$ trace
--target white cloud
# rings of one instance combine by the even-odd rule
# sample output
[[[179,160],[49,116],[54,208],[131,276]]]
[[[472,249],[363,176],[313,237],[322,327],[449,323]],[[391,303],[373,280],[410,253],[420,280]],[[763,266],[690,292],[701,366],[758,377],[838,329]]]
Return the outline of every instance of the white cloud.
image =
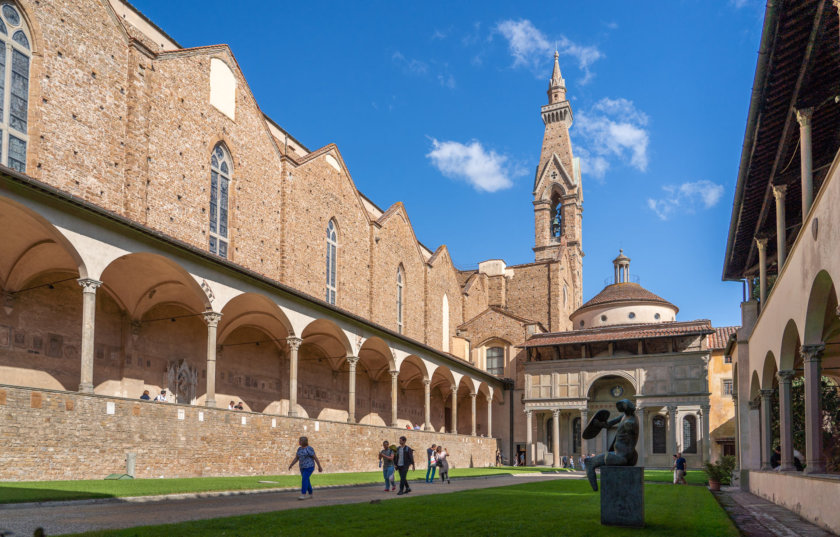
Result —
[[[446,74],[440,73],[436,76],[441,86],[451,89],[453,89],[456,87],[456,83],[453,74]]]
[[[744,7],[750,3],[750,1],[748,0],[730,0],[731,5],[736,9],[739,9]]]
[[[647,199],[648,207],[655,212],[660,219],[667,220],[678,211],[693,213],[697,208],[708,209],[716,205],[720,200],[724,192],[724,186],[705,180],[700,180],[693,182],[686,182],[680,185],[667,185],[662,187],[666,194],[663,198],[655,199],[651,198]]]
[[[589,67],[604,56],[597,47],[580,45],[562,35],[557,36],[553,43],[545,34],[535,27],[530,20],[522,19],[517,21],[508,19],[498,23],[496,29],[508,42],[510,52],[514,59],[514,67],[525,67],[531,70],[538,76],[545,76],[545,63],[555,49],[560,55],[569,56],[575,59],[584,76],[579,83],[585,85],[593,76]]]
[[[589,110],[581,110],[575,119],[573,133],[578,137],[580,142],[576,150],[582,161],[583,173],[602,180],[614,160],[625,163],[643,172],[647,170],[649,136],[647,115],[637,109],[632,101],[621,98],[615,99],[603,98],[592,106]]]
[[[428,73],[429,67],[427,63],[419,60],[406,58],[401,52],[397,51],[392,54],[392,60],[406,72],[411,74],[420,75],[424,75]]]
[[[451,141],[441,141],[432,138],[432,150],[426,155],[434,166],[445,176],[454,179],[464,180],[480,191],[493,192],[511,187],[513,183],[512,178],[522,174],[523,170],[516,169],[510,165],[508,156],[497,154],[494,150],[486,150],[479,141],[473,140],[467,144]]]

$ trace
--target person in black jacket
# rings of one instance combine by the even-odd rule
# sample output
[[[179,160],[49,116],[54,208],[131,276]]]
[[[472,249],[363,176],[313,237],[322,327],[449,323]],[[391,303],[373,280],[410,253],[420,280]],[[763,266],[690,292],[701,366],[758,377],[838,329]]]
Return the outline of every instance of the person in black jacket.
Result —
[[[397,495],[402,495],[411,492],[407,477],[407,473],[410,465],[414,470],[414,462],[413,451],[406,443],[406,437],[402,436],[399,439],[399,446],[394,457],[394,463],[399,473],[400,479],[400,489]]]

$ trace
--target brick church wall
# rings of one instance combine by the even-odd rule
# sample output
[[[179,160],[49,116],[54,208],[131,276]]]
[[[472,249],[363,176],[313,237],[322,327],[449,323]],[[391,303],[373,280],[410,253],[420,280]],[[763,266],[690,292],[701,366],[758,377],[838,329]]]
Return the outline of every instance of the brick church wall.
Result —
[[[290,474],[286,467],[293,456],[298,436],[308,436],[327,472],[377,471],[377,452],[383,440],[396,441],[400,435],[406,436],[410,445],[419,453],[432,443],[443,444],[450,452],[450,464],[456,467],[483,467],[493,465],[497,443],[495,439],[329,422],[171,404],[162,404],[126,399],[0,386],[0,419],[4,432],[4,447],[0,454],[0,480],[100,479],[111,473],[123,473],[127,452],[137,453],[136,478]],[[113,404],[113,415],[107,412]]]

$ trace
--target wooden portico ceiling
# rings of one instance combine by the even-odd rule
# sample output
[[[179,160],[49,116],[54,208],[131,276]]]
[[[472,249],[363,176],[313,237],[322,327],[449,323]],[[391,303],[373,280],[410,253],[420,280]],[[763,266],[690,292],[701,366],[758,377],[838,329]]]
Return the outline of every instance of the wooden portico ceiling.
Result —
[[[734,200],[722,279],[733,280],[756,276],[758,257],[754,238],[775,236],[775,203],[772,189],[773,185],[787,185],[786,205],[787,245],[791,245],[802,222],[799,147],[799,125],[796,118],[796,110],[813,107],[812,129],[814,194],[819,191],[840,144],[840,105],[833,100],[840,92],[840,38],[838,34],[838,10],[831,0],[769,0],[767,7]],[[777,255],[775,241],[770,240],[767,245],[768,259],[772,261]]]

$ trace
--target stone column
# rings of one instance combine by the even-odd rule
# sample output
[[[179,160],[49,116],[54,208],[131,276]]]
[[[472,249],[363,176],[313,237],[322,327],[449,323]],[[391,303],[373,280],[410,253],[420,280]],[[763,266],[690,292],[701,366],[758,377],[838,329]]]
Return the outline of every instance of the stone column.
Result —
[[[762,311],[764,308],[767,291],[767,271],[766,254],[767,238],[757,238],[755,239],[759,255],[759,283],[760,305]]]
[[[807,108],[796,111],[797,120],[800,126],[800,146],[801,180],[802,220],[804,222],[812,204],[813,198],[812,157],[811,129],[813,108]]]
[[[646,458],[646,435],[645,431],[646,419],[645,407],[639,407],[635,412],[639,426],[639,435],[637,445],[638,459],[637,466],[644,467]]]
[[[782,370],[777,372],[777,377],[779,381],[780,423],[779,427],[780,431],[781,463],[780,471],[790,471],[795,469],[793,458],[792,429],[791,394],[791,385],[792,379],[795,375],[795,370]]]
[[[83,291],[82,328],[82,334],[80,354],[81,356],[81,370],[79,391],[85,393],[93,393],[94,389],[93,382],[94,356],[95,315],[96,301],[96,290],[103,282],[88,278],[81,278],[77,280]]]
[[[527,460],[527,464],[531,466],[535,465],[534,455],[533,434],[533,423],[532,418],[533,410],[525,410],[526,418],[526,440]]]
[[[451,433],[457,434],[458,430],[457,425],[457,386],[452,384],[451,388]]]
[[[772,401],[773,389],[760,389],[761,399],[761,432],[762,436],[761,449],[761,470],[768,470],[772,469],[770,462],[770,458],[772,454],[772,445],[773,441],[772,432]]]
[[[477,393],[470,393],[471,403],[471,435],[476,437],[477,431],[477,420],[476,403]]]
[[[487,409],[487,437],[492,439],[492,403],[493,399],[492,395],[486,395]]]
[[[205,406],[210,407],[216,407],[215,390],[216,355],[217,351],[217,327],[222,315],[221,313],[210,311],[205,311],[203,315],[207,328],[206,373],[206,387]]]
[[[560,430],[559,423],[561,412],[558,408],[552,411],[553,418],[552,423],[552,444],[553,462],[552,466],[556,468],[560,467]]]
[[[777,258],[779,270],[783,267],[786,259],[786,225],[785,204],[787,185],[774,185],[773,192],[775,198],[776,216],[777,253]]]
[[[677,405],[667,405],[667,410],[669,418],[668,453],[672,455],[677,452],[677,423],[676,417],[677,409]]]
[[[390,371],[391,377],[391,413],[392,411],[391,426],[394,427],[398,427],[398,380],[399,370],[394,371]]]
[[[298,382],[298,352],[303,340],[300,338],[292,336],[286,338],[289,349],[289,401],[289,405],[287,415],[291,417],[297,416],[297,394],[298,390],[297,386]]]
[[[356,379],[356,367],[359,360],[358,356],[347,356],[347,360],[349,367],[348,415],[347,422],[350,423],[356,423],[355,415]]]
[[[701,405],[702,432],[703,436],[703,442],[701,456],[701,462],[711,461],[711,448],[710,425],[710,405]]]
[[[589,419],[588,414],[588,408],[580,408],[581,420],[581,433],[580,444],[581,454],[585,457],[589,454],[589,450],[588,441],[582,437],[582,433],[588,424]]]
[[[424,420],[425,418],[424,429],[431,432],[432,428],[430,417],[430,396],[431,388],[430,390],[431,380],[429,379],[423,379],[424,389]]]
[[[826,473],[826,465],[822,455],[822,424],[820,390],[821,366],[821,357],[826,345],[818,344],[802,345],[800,350],[804,361],[805,393],[805,409],[806,463],[805,473],[810,474]]]

